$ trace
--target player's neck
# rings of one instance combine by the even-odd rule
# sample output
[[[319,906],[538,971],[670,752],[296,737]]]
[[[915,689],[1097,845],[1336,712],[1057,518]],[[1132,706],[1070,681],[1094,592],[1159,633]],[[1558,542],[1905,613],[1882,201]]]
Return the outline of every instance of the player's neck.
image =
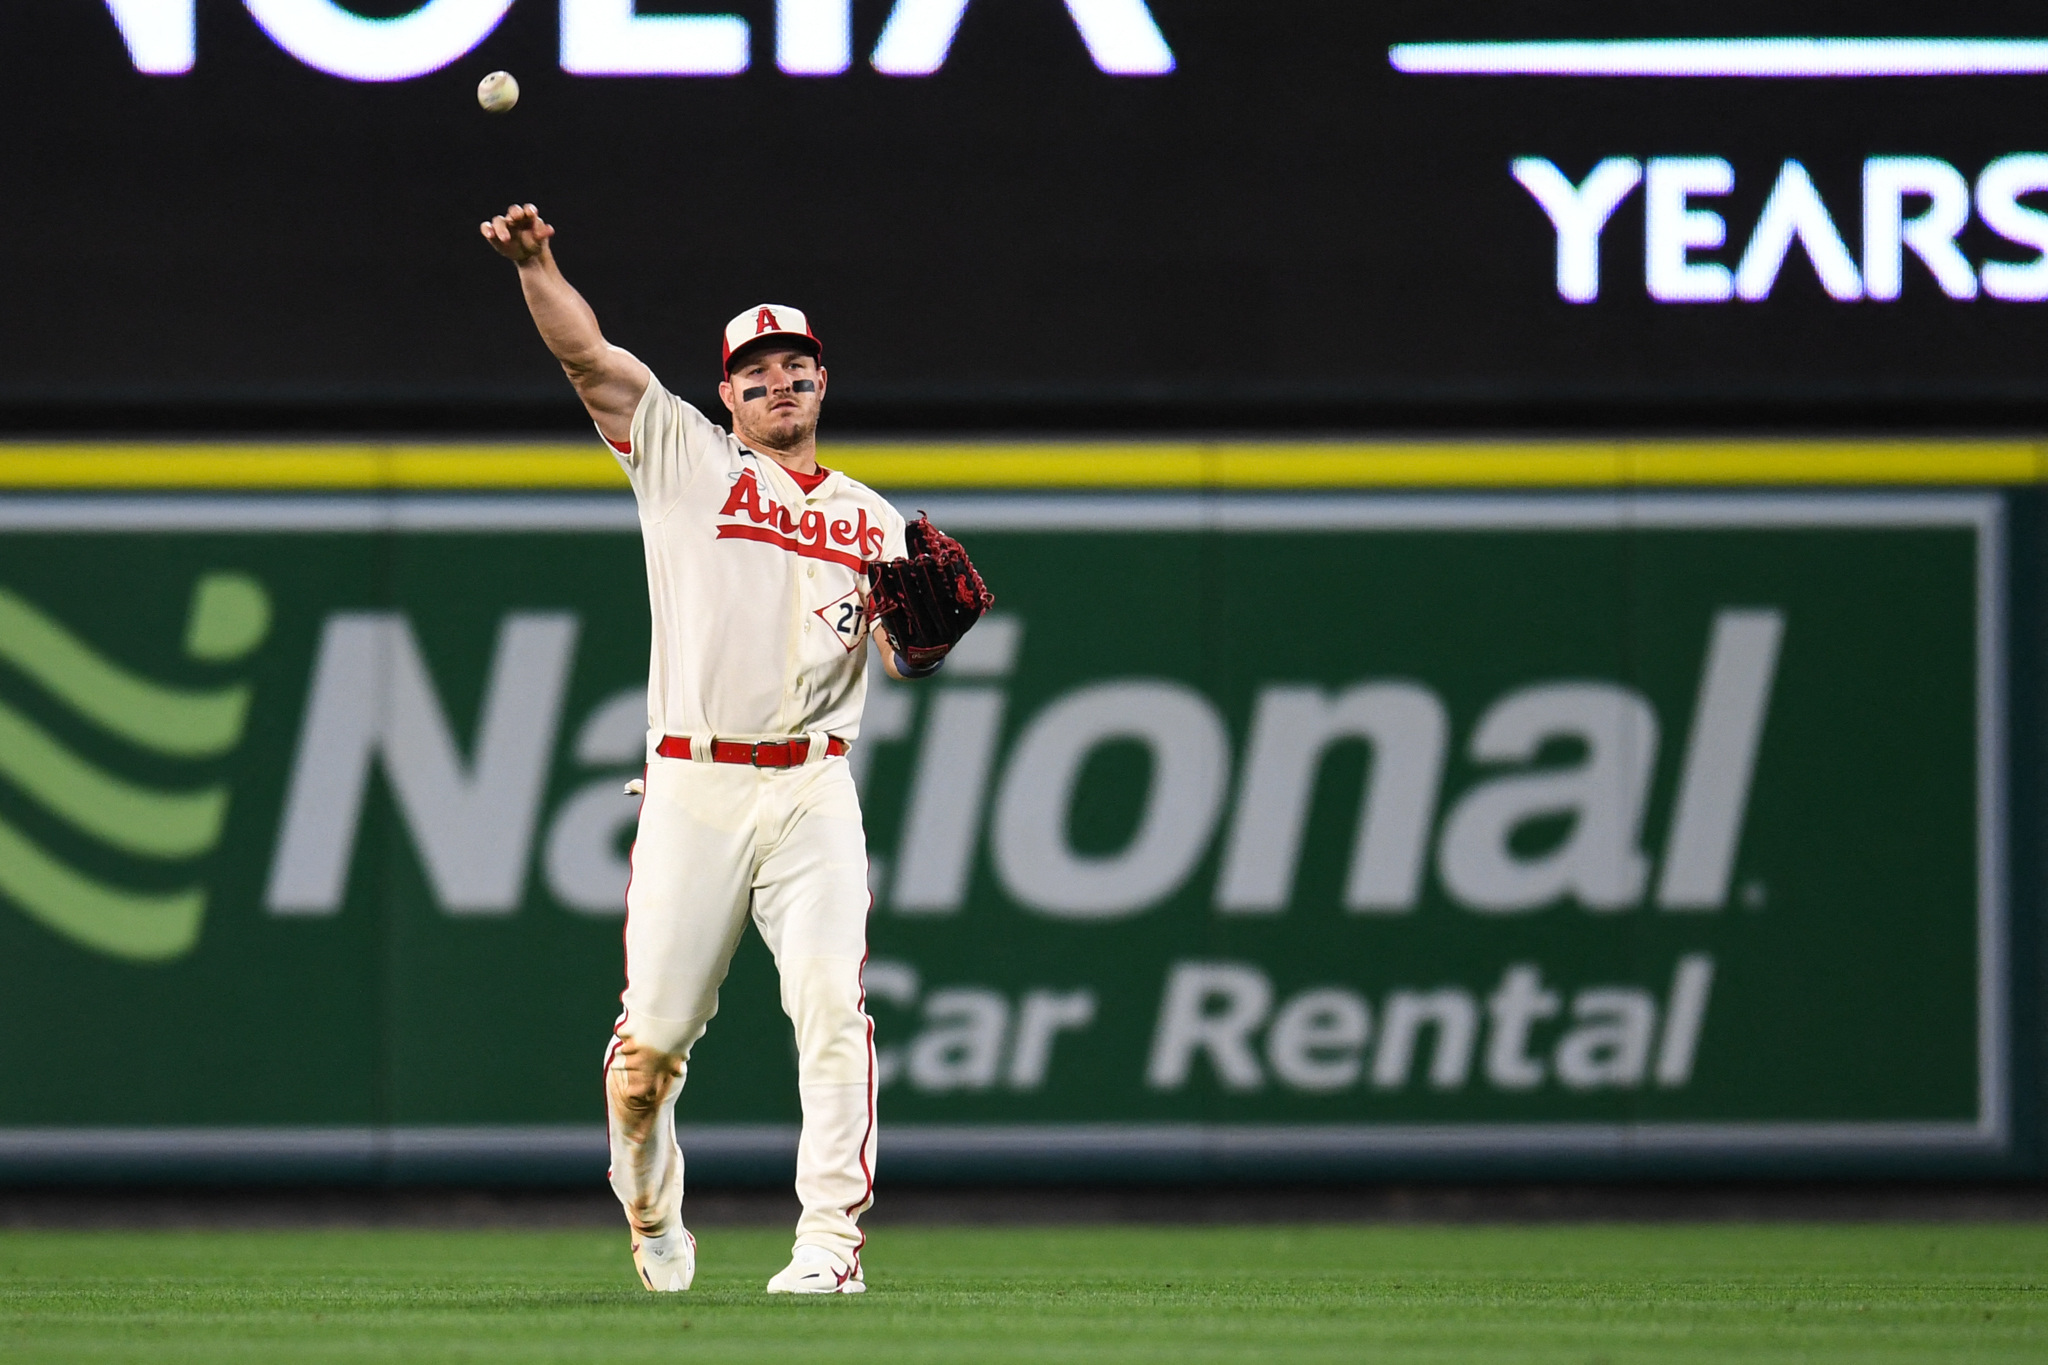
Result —
[[[787,470],[804,475],[814,475],[818,472],[815,438],[806,438],[803,442],[788,449],[763,448],[764,452]]]

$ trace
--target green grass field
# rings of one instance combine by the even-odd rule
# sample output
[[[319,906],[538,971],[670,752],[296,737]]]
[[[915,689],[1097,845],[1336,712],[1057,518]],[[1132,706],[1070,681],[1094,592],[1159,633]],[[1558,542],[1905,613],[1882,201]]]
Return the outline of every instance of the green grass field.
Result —
[[[1805,1362],[2048,1361],[2048,1227],[1947,1225],[1583,1226],[893,1229],[876,1232],[867,1261],[871,1290],[864,1298],[770,1299],[759,1291],[788,1250],[781,1233],[713,1229],[702,1235],[698,1289],[686,1296],[650,1296],[631,1286],[623,1235],[592,1231],[14,1232],[0,1234],[0,1361],[278,1362],[403,1361],[755,1362],[1172,1361],[1573,1362]]]

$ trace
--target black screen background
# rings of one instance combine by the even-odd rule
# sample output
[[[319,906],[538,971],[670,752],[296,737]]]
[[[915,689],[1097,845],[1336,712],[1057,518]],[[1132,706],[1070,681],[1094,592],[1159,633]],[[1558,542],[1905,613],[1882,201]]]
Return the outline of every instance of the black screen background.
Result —
[[[558,227],[557,256],[617,342],[639,353],[679,392],[708,403],[723,320],[764,299],[806,307],[827,345],[836,421],[852,428],[1236,425],[1285,428],[1497,422],[1906,421],[1966,427],[2048,416],[2048,305],[1949,301],[1909,257],[1905,295],[1893,304],[1829,301],[1797,250],[1767,303],[1653,305],[1642,290],[1640,189],[1603,237],[1603,297],[1580,307],[1556,299],[1549,222],[1507,171],[1514,155],[1547,155],[1576,180],[1605,155],[1721,155],[1736,164],[1728,249],[1703,257],[1732,263],[1784,158],[1806,163],[1854,252],[1861,162],[1871,154],[1939,155],[1972,177],[1992,156],[2048,148],[2048,77],[1760,82],[1411,77],[1390,70],[1385,47],[1395,40],[1799,33],[2048,36],[2048,22],[2030,5],[1722,5],[1707,18],[1679,5],[1154,1],[1180,68],[1164,79],[1113,78],[1096,71],[1059,0],[976,0],[939,75],[885,79],[865,64],[889,2],[857,0],[854,71],[838,79],[790,78],[774,70],[769,0],[694,6],[740,13],[754,25],[755,68],[739,78],[574,78],[559,71],[552,0],[520,0],[491,39],[446,70],[408,83],[354,84],[306,68],[272,44],[234,0],[201,0],[197,69],[178,79],[136,74],[101,4],[10,6],[0,16],[0,194],[11,252],[0,325],[0,418],[13,427],[190,425],[577,426],[578,408],[527,321],[512,269],[480,244],[476,221],[513,200],[533,200]],[[501,66],[522,80],[521,107],[496,119],[475,108],[475,80]],[[1999,242],[1974,223],[1963,245],[1980,262]]]

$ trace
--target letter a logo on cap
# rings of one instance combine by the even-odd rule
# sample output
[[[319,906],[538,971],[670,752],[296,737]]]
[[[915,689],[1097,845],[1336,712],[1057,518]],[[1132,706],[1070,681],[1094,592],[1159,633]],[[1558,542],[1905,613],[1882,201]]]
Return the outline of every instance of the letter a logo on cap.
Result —
[[[763,304],[737,314],[726,325],[723,338],[723,357],[729,374],[733,355],[766,338],[787,337],[801,349],[807,349],[815,357],[822,357],[822,345],[812,330],[805,314],[792,305]]]

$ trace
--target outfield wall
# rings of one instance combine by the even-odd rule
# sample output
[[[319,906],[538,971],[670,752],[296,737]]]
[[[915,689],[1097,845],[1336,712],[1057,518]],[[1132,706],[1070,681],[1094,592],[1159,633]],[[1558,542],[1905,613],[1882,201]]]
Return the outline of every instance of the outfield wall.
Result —
[[[868,990],[880,1057],[885,1179],[2039,1173],[2040,447],[2026,443],[1670,443],[836,445],[824,455],[965,539],[1000,600],[938,682],[877,687],[855,756],[875,858]],[[633,504],[601,448],[0,446],[0,1178],[590,1179],[604,1170],[597,1063],[614,1013],[648,635]],[[749,937],[693,1069],[681,1111],[696,1179],[780,1179],[795,1152],[794,1062],[765,951]]]

